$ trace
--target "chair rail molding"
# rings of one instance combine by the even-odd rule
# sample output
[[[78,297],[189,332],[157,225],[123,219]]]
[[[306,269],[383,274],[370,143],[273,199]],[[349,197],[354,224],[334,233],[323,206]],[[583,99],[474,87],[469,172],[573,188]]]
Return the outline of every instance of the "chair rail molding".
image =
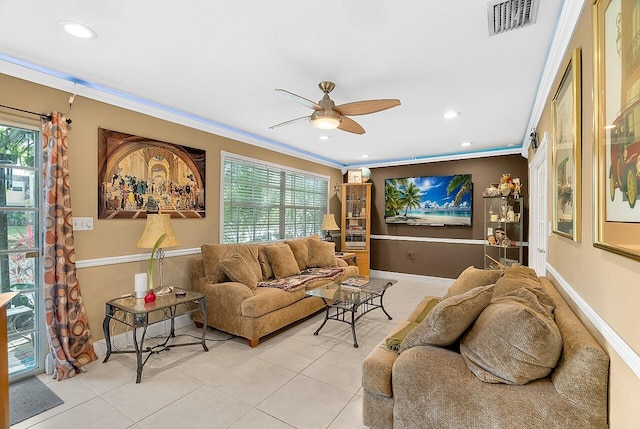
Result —
[[[546,268],[548,273],[550,273],[560,286],[599,332],[613,349],[622,359],[638,378],[640,378],[640,357],[599,315],[571,286],[559,273],[554,267],[547,263]]]

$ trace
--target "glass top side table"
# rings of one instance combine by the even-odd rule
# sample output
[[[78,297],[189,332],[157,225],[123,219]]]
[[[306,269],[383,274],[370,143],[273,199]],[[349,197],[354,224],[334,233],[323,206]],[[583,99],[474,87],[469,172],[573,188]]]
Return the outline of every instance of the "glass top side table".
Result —
[[[152,354],[156,354],[173,347],[201,344],[205,352],[208,350],[205,340],[207,325],[203,323],[201,341],[176,344],[168,344],[170,339],[175,337],[174,321],[176,316],[197,312],[201,312],[207,321],[206,297],[201,293],[186,291],[184,296],[178,296],[173,293],[159,296],[154,303],[145,303],[143,299],[138,299],[130,295],[109,300],[106,304],[105,315],[103,322],[103,329],[107,350],[103,363],[107,362],[111,354],[124,353],[136,353],[137,361],[137,370],[136,383],[140,383],[144,365]],[[135,350],[112,351],[109,326],[112,320],[133,328],[132,335]],[[171,325],[170,332],[164,342],[144,349],[144,341],[148,326],[170,319]],[[139,345],[136,333],[137,328],[143,328],[143,333]],[[149,353],[143,362],[142,353]]]

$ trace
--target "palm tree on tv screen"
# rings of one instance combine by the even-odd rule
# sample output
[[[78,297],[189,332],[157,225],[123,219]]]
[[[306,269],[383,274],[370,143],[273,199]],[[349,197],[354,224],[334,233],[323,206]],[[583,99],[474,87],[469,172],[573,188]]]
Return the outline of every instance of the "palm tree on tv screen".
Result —
[[[421,191],[412,181],[407,186],[401,189],[401,194],[400,201],[405,209],[405,213],[404,216],[407,217],[409,209],[416,208],[420,207],[421,199]]]
[[[400,210],[402,209],[401,194],[398,189],[396,179],[385,180],[385,217],[395,216],[399,214]]]
[[[459,187],[460,188],[456,194],[454,201],[454,205],[457,207],[461,202],[463,197],[468,193],[470,193],[472,188],[471,175],[456,175],[449,183],[447,189],[447,195],[449,195]]]

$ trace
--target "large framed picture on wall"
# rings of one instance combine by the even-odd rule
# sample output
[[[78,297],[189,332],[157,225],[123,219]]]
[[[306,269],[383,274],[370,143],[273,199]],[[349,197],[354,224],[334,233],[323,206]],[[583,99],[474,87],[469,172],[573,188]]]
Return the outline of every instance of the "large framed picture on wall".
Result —
[[[98,128],[98,219],[121,219],[145,218],[148,213],[164,213],[176,218],[205,218],[205,175],[206,151],[106,129]]]
[[[640,205],[637,200],[640,180],[640,51],[637,46],[640,35],[640,27],[638,23],[638,3],[634,0],[599,0],[593,5],[594,51],[595,70],[594,83],[595,104],[594,109],[595,140],[594,161],[595,181],[594,246],[626,256],[640,260]]]

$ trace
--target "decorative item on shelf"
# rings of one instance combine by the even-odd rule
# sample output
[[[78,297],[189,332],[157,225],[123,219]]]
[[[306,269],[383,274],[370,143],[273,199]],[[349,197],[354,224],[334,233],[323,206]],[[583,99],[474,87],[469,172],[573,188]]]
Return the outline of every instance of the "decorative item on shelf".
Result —
[[[500,182],[499,189],[503,196],[509,196],[514,188],[513,182],[511,178],[511,175],[506,173],[501,176]]]
[[[483,197],[493,197],[500,196],[501,194],[500,190],[498,188],[498,184],[492,184],[491,186],[486,188],[482,193]]]
[[[509,206],[507,202],[506,198],[503,198],[500,205],[500,216],[499,221],[504,223],[507,219],[508,210]]]
[[[361,173],[362,177],[361,179],[362,183],[365,183],[370,180],[371,176],[371,171],[369,168],[363,167],[361,169]]]
[[[516,199],[520,197],[521,187],[521,182],[519,177],[517,177],[512,180],[514,188],[513,189],[513,197]]]
[[[326,235],[324,238],[325,241],[332,242],[334,241],[332,235],[331,237],[330,231],[340,230],[336,222],[333,214],[324,214],[320,228],[320,230],[326,231]]]
[[[347,182],[350,183],[362,183],[362,171],[359,169],[349,169],[347,172]]]
[[[147,220],[143,234],[134,246],[140,248],[152,249],[149,266],[148,277],[148,289],[153,293],[153,264],[154,256],[157,260],[160,267],[160,284],[156,291],[158,295],[164,295],[171,292],[171,288],[164,285],[163,276],[163,261],[165,254],[163,248],[174,247],[182,244],[177,238],[172,228],[169,214],[152,214],[147,216]]]

